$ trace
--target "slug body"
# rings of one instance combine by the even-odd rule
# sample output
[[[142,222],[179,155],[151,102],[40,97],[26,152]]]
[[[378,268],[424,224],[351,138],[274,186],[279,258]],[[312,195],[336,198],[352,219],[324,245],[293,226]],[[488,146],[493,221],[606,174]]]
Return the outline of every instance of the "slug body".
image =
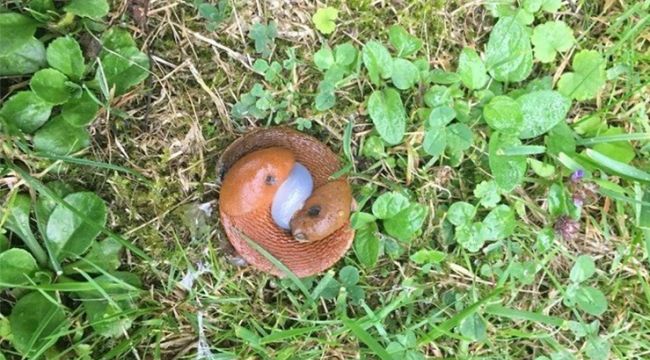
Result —
[[[336,155],[324,145],[310,136],[285,128],[271,128],[251,132],[230,145],[220,157],[218,168],[223,177],[219,201],[220,216],[229,241],[246,261],[261,270],[280,276],[286,275],[250,245],[250,240],[258,244],[300,277],[312,275],[322,271],[334,264],[350,246],[355,232],[348,226],[352,196],[350,187],[345,179],[330,180],[330,176],[339,170],[340,166]]]

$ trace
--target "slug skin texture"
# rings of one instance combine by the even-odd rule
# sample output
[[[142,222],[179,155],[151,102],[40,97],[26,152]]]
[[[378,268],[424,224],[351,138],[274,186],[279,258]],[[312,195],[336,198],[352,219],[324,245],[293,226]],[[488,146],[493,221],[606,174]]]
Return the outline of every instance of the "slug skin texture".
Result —
[[[345,220],[341,226],[328,236],[318,240],[303,242],[296,240],[290,231],[284,230],[277,226],[272,218],[271,212],[272,194],[256,194],[251,196],[233,189],[233,185],[242,184],[247,180],[239,178],[252,171],[248,167],[238,164],[240,159],[244,159],[249,153],[254,159],[261,155],[252,155],[258,150],[273,148],[263,156],[274,160],[281,148],[292,153],[294,160],[304,165],[312,175],[315,190],[313,195],[317,195],[320,187],[330,182],[330,176],[340,169],[340,164],[336,155],[326,146],[315,138],[287,128],[274,128],[254,130],[232,143],[224,152],[219,160],[217,167],[223,178],[220,196],[220,218],[226,234],[232,245],[247,262],[259,270],[283,277],[284,273],[249,245],[245,238],[250,239],[269,252],[299,277],[305,277],[322,272],[337,262],[349,248],[354,237],[354,233],[349,224],[349,212],[351,204],[351,190],[346,179],[337,180],[339,189],[343,189],[343,193],[350,194]],[[279,175],[290,173],[291,168],[282,161],[276,161],[271,169]],[[254,199],[260,203],[268,200],[268,205],[256,206],[250,202]],[[258,174],[253,172],[255,180],[259,186]],[[247,201],[247,205],[239,205],[238,201]],[[233,176],[229,173],[234,170]]]

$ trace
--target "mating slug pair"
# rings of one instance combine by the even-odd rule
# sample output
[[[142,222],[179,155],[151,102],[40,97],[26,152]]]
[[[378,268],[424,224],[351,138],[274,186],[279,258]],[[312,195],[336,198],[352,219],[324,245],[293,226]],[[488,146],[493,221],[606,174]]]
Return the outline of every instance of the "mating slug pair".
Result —
[[[340,168],[337,157],[331,150],[314,138],[286,128],[270,128],[251,132],[229,146],[220,159],[219,167],[223,174],[219,204],[221,219],[229,239],[235,248],[249,263],[263,270],[280,276],[285,275],[249,245],[247,238],[261,246],[299,276],[307,276],[324,270],[336,262],[350,246],[354,233],[349,226],[350,211],[353,201],[350,187],[345,178],[331,180],[330,176]]]

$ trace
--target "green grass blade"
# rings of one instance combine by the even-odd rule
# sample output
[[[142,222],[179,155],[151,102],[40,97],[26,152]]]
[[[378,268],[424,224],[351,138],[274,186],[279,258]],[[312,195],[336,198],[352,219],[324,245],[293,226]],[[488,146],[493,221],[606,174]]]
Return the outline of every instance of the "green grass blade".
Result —
[[[650,133],[628,133],[630,134],[607,135],[577,140],[577,145],[587,146],[602,143],[619,142],[623,141],[646,140],[650,140]]]
[[[490,305],[485,308],[485,313],[501,317],[517,320],[527,320],[543,324],[559,327],[563,326],[565,320],[561,318],[550,316],[528,311],[523,311],[509,308],[499,305]]]
[[[513,156],[532,155],[542,154],[546,152],[546,147],[537,145],[523,145],[519,146],[514,146],[508,147],[499,151],[499,155],[509,156]]]
[[[343,319],[343,324],[361,341],[368,346],[368,347],[373,353],[379,357],[384,360],[394,360],[394,358],[388,353],[386,349],[381,346],[374,338],[355,321],[351,319]]]
[[[622,176],[635,180],[645,182],[650,182],[650,174],[637,168],[615,160],[608,157],[592,149],[587,149],[585,152],[586,156],[597,164]]]

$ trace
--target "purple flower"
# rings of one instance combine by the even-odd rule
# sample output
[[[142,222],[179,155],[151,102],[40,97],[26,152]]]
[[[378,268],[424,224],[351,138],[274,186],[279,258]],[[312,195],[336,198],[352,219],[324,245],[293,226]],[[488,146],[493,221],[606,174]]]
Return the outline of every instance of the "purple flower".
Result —
[[[579,169],[575,171],[574,171],[571,176],[571,181],[575,183],[578,182],[584,178],[585,173],[583,169]]]
[[[554,225],[554,229],[556,233],[562,237],[566,241],[570,241],[575,240],[579,233],[580,229],[580,223],[574,220],[567,216],[564,215],[559,217],[556,221]]]

